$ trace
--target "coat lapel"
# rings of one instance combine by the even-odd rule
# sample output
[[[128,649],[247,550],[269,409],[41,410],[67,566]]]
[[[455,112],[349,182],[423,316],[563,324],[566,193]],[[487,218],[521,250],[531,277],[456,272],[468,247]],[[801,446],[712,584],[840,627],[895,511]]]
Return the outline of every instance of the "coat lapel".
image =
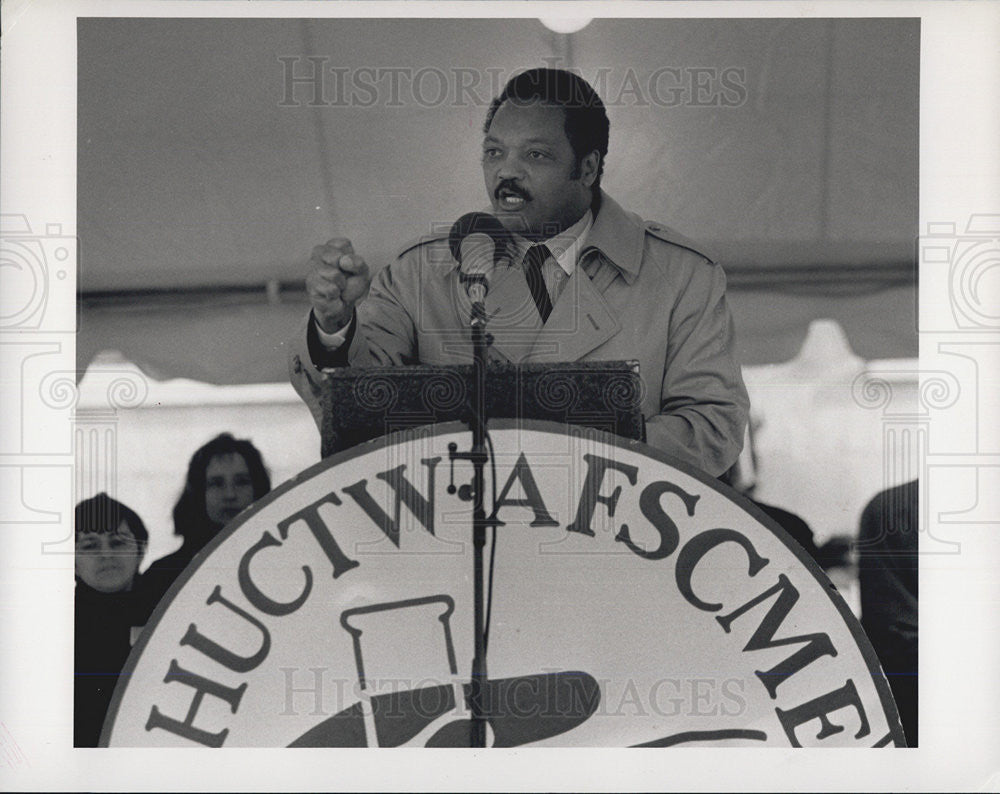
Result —
[[[487,330],[493,337],[492,348],[514,363],[519,363],[527,357],[542,326],[541,320],[522,272],[517,267],[502,267],[494,271],[485,303],[488,319]]]
[[[523,275],[518,267],[497,268],[492,277],[486,301],[488,331],[493,337],[491,349],[514,363],[576,361],[606,342],[621,330],[621,324],[612,312],[602,294],[618,276],[632,285],[640,268],[644,239],[644,225],[638,217],[628,213],[602,191],[598,210],[582,258],[557,300],[544,328]],[[464,319],[467,323],[468,306],[463,304]]]
[[[575,269],[554,306],[550,316],[535,338],[528,360],[534,362],[566,362],[578,360],[614,336],[620,330],[621,326],[595,284],[603,284],[605,288],[610,281],[603,277],[611,274],[605,272],[606,267],[615,270],[614,266],[599,257],[589,276],[582,264]]]

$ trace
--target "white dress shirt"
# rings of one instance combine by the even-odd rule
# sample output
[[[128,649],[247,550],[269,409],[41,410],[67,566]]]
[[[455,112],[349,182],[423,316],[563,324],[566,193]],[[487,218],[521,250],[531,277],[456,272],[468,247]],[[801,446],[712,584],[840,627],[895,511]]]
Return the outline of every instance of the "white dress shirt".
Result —
[[[514,234],[515,251],[515,265],[522,263],[529,248],[538,243],[543,243],[548,247],[550,255],[542,266],[543,279],[552,304],[554,306],[564,286],[575,270],[580,253],[586,244],[586,240],[593,223],[593,212],[589,209],[578,221],[558,234],[543,241],[531,241]]]

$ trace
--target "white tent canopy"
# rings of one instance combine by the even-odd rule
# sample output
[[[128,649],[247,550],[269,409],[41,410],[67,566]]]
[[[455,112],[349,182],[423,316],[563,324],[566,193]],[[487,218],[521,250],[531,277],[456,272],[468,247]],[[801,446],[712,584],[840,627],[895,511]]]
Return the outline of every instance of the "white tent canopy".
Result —
[[[79,22],[79,208],[81,316],[78,359],[81,370],[100,350],[117,349],[156,377],[181,376],[222,383],[282,380],[284,375],[282,344],[306,309],[299,286],[311,247],[334,235],[348,236],[375,268],[391,260],[402,243],[487,202],[478,165],[482,122],[490,99],[512,73],[544,62],[575,68],[598,88],[608,106],[612,137],[603,186],[624,205],[696,239],[726,266],[744,363],[786,361],[796,353],[811,320],[829,317],[843,325],[854,351],[866,359],[916,355],[914,267],[917,216],[919,21],[903,19],[759,20],[598,19],[574,34],[554,34],[535,19],[429,20],[239,20],[91,18]]]

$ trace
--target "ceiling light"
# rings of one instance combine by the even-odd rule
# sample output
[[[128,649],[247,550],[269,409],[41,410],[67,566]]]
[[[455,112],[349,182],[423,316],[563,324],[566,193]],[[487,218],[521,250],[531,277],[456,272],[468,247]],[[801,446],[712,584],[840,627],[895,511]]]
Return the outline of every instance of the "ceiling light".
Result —
[[[558,16],[560,17],[545,17],[540,19],[543,25],[553,32],[563,34],[569,34],[577,32],[581,30],[591,22],[593,18],[573,17]]]

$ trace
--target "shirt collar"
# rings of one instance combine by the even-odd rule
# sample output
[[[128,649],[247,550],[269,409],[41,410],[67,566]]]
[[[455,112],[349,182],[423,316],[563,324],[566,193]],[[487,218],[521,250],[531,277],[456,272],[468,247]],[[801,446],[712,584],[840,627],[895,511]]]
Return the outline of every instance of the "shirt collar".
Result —
[[[588,209],[579,220],[558,234],[542,241],[548,248],[551,255],[567,275],[573,275],[579,256],[587,242],[587,238],[594,223],[592,210]],[[520,262],[530,247],[536,243],[515,234],[514,241],[517,253],[517,261]]]

